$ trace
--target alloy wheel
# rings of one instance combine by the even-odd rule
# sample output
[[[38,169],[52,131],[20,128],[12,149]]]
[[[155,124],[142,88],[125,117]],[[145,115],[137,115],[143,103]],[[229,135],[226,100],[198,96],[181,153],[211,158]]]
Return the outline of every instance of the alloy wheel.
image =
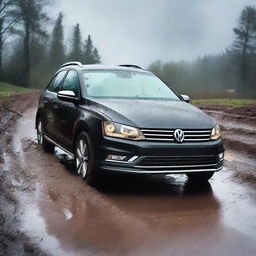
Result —
[[[43,136],[42,123],[43,122],[39,121],[37,129],[37,138],[38,144],[42,145],[43,143]]]
[[[76,151],[76,167],[78,175],[80,175],[83,179],[86,177],[88,166],[88,148],[85,140],[84,139],[80,139],[77,144]]]

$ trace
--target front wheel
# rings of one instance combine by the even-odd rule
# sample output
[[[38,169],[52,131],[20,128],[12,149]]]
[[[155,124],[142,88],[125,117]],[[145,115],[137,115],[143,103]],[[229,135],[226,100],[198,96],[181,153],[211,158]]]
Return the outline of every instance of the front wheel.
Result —
[[[96,186],[96,181],[98,177],[96,177],[96,170],[93,169],[93,162],[92,164],[93,156],[93,149],[91,144],[90,143],[89,137],[86,132],[81,132],[78,137],[76,142],[75,151],[75,157],[76,171],[79,176],[86,181],[86,183],[92,186]]]
[[[189,181],[196,182],[207,182],[214,174],[214,172],[196,172],[194,173],[188,173],[186,174],[189,180]]]
[[[54,148],[55,148],[54,144],[51,143],[45,139],[43,129],[43,125],[41,119],[39,119],[37,127],[37,141],[39,145],[41,145],[46,152],[52,153],[54,152]]]

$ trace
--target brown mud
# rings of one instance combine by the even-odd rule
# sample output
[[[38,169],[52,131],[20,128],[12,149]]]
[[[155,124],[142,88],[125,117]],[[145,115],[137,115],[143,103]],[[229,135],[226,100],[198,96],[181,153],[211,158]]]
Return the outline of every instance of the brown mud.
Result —
[[[22,214],[22,208],[19,201],[16,196],[17,191],[26,189],[27,178],[23,170],[20,168],[19,163],[16,158],[15,150],[13,142],[14,134],[16,131],[16,127],[15,127],[17,119],[23,117],[23,114],[28,108],[36,106],[38,99],[38,93],[25,93],[20,95],[13,95],[7,100],[0,102],[0,255],[8,256],[9,255],[45,255],[38,246],[38,245],[32,242],[28,235],[21,231],[20,228],[21,222],[19,218]],[[7,165],[13,165],[13,171],[9,172],[5,167]]]
[[[14,116],[3,131],[1,136],[0,187],[1,194],[0,209],[0,255],[191,255],[233,255],[255,255],[256,247],[256,192],[255,179],[256,165],[254,140],[250,141],[251,135],[255,140],[255,125],[245,117],[241,123],[231,116],[229,122],[233,122],[232,129],[227,128],[228,119],[220,114],[215,116],[224,128],[224,138],[228,144],[224,169],[213,176],[209,183],[202,185],[189,183],[184,175],[136,176],[132,175],[104,177],[103,185],[97,189],[88,186],[75,174],[73,161],[62,151],[56,150],[55,154],[47,154],[35,143],[34,119],[38,95],[27,97],[26,108],[16,102],[9,115]],[[231,135],[237,130],[242,131],[242,139]],[[249,144],[252,150],[243,151]],[[6,114],[6,120],[10,117]]]
[[[220,112],[228,114],[231,116],[239,118],[239,115],[242,119],[243,118],[246,116],[246,118],[252,118],[256,119],[256,104],[251,104],[244,106],[238,107],[232,108],[234,107],[228,107],[220,105],[211,105],[207,103],[201,103],[196,105],[202,109],[212,111]]]

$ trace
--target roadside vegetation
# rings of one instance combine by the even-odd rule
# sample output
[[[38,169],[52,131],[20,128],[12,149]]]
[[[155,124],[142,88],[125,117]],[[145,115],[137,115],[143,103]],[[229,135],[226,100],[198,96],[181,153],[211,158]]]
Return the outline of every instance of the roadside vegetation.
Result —
[[[247,6],[242,10],[236,26],[233,30],[234,40],[228,45],[225,51],[217,55],[210,55],[199,58],[191,62],[186,61],[176,62],[170,60],[169,62],[157,61],[153,62],[149,67],[152,72],[156,74],[179,93],[193,95],[197,98],[222,98],[227,94],[231,94],[236,97],[236,96],[255,99],[256,97],[256,71],[256,6]],[[206,97],[200,96],[196,96],[203,93]],[[215,94],[217,96],[207,96]]]
[[[221,99],[200,99],[192,100],[192,104],[198,105],[199,104],[216,105],[220,106],[236,108],[237,107],[242,107],[250,105],[252,105],[256,104],[256,100],[252,99],[240,99],[228,98],[225,98]]]
[[[30,89],[6,83],[0,83],[0,100],[3,100],[8,98],[12,95],[18,93],[23,93],[33,91]]]
[[[50,78],[63,63],[70,61],[80,61],[85,64],[93,64],[101,62],[100,54],[90,34],[85,34],[79,24],[74,24],[72,32],[65,39],[65,26],[64,28],[65,16],[60,12],[57,17],[53,17],[49,14],[49,10],[57,4],[56,0],[49,1],[47,0],[0,0],[0,82],[6,82],[21,85],[30,88],[43,88]]]

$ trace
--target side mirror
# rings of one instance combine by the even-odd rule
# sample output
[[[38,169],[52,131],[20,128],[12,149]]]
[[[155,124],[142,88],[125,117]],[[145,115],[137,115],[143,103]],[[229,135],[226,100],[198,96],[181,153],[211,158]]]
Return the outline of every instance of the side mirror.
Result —
[[[73,91],[65,90],[61,90],[63,91],[59,91],[57,95],[57,97],[63,101],[77,103],[78,101],[78,99]]]
[[[182,99],[186,102],[189,103],[190,101],[190,97],[186,95],[181,95]]]

